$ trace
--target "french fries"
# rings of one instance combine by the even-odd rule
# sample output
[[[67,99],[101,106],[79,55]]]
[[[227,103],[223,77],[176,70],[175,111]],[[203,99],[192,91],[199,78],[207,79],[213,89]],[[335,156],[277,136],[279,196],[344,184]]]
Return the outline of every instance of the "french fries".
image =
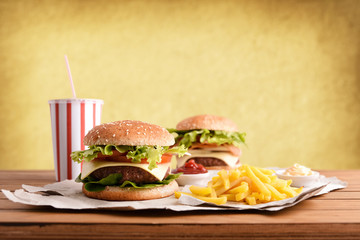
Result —
[[[223,170],[219,171],[217,176],[214,176],[211,181],[208,182],[207,187],[190,186],[191,193],[179,192],[175,192],[175,197],[178,198],[183,194],[191,196],[207,202],[214,203],[219,205],[224,204],[228,201],[242,202],[251,205],[273,201],[283,200],[284,199],[294,197],[300,194],[303,188],[295,188],[290,186],[292,180],[284,180],[280,179],[275,175],[273,170],[254,167],[255,166],[243,165],[241,167],[227,171]]]

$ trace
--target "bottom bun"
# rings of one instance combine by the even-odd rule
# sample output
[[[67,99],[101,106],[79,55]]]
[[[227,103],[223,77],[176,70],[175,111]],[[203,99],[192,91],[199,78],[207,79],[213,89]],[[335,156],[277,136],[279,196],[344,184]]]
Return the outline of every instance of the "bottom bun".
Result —
[[[129,201],[146,200],[162,198],[170,196],[176,191],[178,190],[178,185],[176,181],[171,181],[169,184],[151,188],[138,188],[128,187],[122,188],[114,186],[106,186],[105,190],[98,192],[90,192],[85,189],[83,184],[82,191],[87,197],[105,200],[120,201]]]

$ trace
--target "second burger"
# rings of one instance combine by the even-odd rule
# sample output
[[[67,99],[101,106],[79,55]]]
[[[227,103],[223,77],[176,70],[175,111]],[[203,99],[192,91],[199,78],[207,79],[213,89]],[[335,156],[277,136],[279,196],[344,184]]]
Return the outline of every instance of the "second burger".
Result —
[[[227,118],[213,115],[197,115],[183,120],[177,124],[176,129],[169,129],[169,131],[175,134],[176,145],[186,147],[191,155],[178,158],[177,162],[179,167],[181,167],[188,161],[192,159],[197,163],[203,165],[206,169],[210,170],[229,169],[234,168],[240,165],[239,157],[241,156],[241,147],[245,145],[245,138],[246,134],[238,132],[236,124]]]

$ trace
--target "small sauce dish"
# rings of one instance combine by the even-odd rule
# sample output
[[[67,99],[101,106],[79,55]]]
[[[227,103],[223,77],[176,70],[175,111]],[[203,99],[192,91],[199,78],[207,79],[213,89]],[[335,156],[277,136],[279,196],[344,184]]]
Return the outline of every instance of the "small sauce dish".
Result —
[[[291,186],[294,187],[308,187],[315,183],[319,177],[320,176],[319,172],[314,171],[313,170],[311,175],[305,175],[307,176],[301,175],[289,175],[285,174],[286,170],[287,169],[281,169],[283,170],[278,170],[276,171],[276,175],[280,178],[286,180],[292,180]]]
[[[182,186],[189,185],[206,185],[209,180],[210,174],[203,165],[199,164],[198,164],[193,160],[189,160],[189,161],[185,163],[185,165],[177,169],[173,172],[177,173],[182,172],[183,174],[177,179],[176,180],[178,184]]]
[[[176,179],[177,183],[181,186],[189,185],[193,185],[206,186],[209,180],[210,182],[210,179],[211,181],[209,172],[205,173],[189,174],[187,174],[183,173],[180,177]]]

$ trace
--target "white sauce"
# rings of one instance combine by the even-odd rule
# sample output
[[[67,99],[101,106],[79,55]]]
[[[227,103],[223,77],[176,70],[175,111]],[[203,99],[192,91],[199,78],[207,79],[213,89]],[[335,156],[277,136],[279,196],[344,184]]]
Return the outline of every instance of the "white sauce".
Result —
[[[291,176],[309,176],[313,174],[313,173],[310,168],[308,168],[302,165],[296,163],[291,167],[287,168],[285,172],[284,171],[284,175]]]

